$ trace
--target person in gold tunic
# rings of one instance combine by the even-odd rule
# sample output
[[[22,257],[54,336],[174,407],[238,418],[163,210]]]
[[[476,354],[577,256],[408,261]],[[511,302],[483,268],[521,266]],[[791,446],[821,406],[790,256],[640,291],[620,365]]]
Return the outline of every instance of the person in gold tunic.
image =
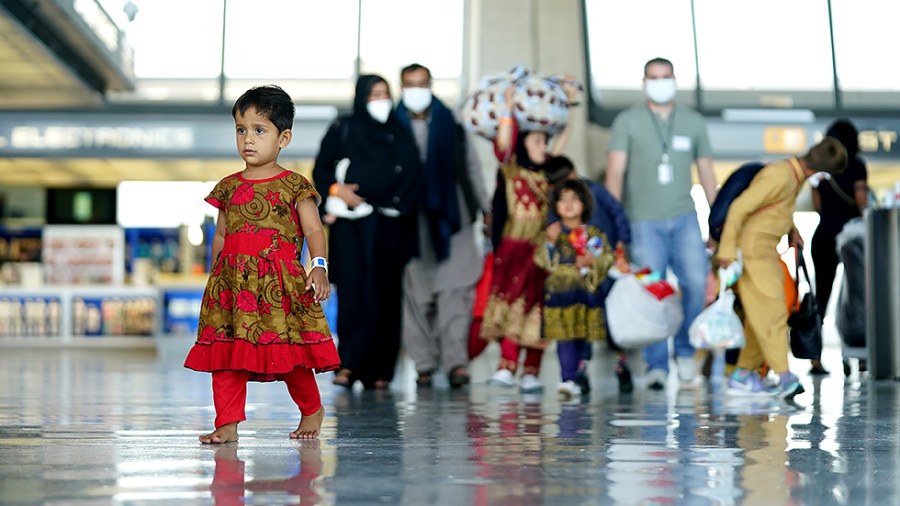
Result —
[[[805,391],[797,378],[788,368],[788,319],[784,287],[784,271],[780,265],[776,246],[785,234],[789,234],[790,243],[794,246],[802,246],[802,239],[793,224],[795,201],[805,179],[818,172],[826,172],[833,175],[841,173],[847,166],[847,151],[835,138],[827,137],[802,156],[767,164],[754,178],[749,186],[730,204],[716,257],[720,266],[726,267],[736,260],[739,248],[743,259],[743,272],[736,285],[745,313],[744,327],[747,344],[740,352],[737,367],[729,379],[729,391],[735,393],[758,394],[777,394],[787,400]],[[767,389],[757,374],[752,373],[765,363],[778,375],[778,383],[774,389]]]

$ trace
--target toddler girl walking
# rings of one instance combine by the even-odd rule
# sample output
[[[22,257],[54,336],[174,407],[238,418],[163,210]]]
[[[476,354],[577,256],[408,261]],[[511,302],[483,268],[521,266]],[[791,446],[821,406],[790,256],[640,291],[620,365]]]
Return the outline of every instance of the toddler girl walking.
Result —
[[[212,373],[212,388],[216,415],[214,431],[199,438],[204,444],[238,441],[237,424],[245,419],[247,381],[284,381],[302,416],[298,428],[288,436],[297,439],[317,438],[325,415],[314,373],[336,369],[341,364],[321,304],[330,294],[325,256],[325,237],[318,213],[319,194],[306,178],[277,164],[280,151],[290,143],[295,109],[290,96],[276,85],[251,88],[233,106],[237,148],[246,168],[219,181],[205,200],[219,209],[212,249],[213,262],[199,313],[198,339],[185,360],[185,368]],[[297,258],[305,238],[312,261],[308,274]]]
[[[605,338],[602,294],[599,289],[616,260],[605,233],[593,225],[586,224],[592,213],[593,199],[586,185],[578,179],[563,179],[554,186],[551,198],[551,206],[560,220],[547,227],[548,248],[550,257],[550,273],[545,283],[546,295],[543,314],[543,334],[545,339],[556,341],[562,379],[557,391],[565,398],[581,396],[582,389],[577,382],[579,373],[583,374],[585,347],[591,346],[591,342]]]

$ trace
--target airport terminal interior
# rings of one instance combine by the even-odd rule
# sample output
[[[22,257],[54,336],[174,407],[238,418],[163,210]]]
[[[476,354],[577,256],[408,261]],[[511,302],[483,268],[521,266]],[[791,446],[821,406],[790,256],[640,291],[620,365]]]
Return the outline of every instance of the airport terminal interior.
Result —
[[[900,7],[884,0],[762,0],[739,2],[702,0],[335,0],[320,3],[285,0],[0,0],[0,505],[402,504],[407,505],[900,505],[900,147],[900,79],[884,60]],[[318,439],[290,439],[300,416],[283,382],[250,384],[238,442],[201,444],[197,437],[212,430],[216,414],[209,375],[184,368],[185,357],[198,336],[198,316],[209,269],[216,210],[203,201],[218,180],[242,169],[230,110],[236,98],[253,85],[279,84],[296,103],[292,141],[278,160],[286,168],[309,176],[328,125],[350,110],[357,76],[372,73],[385,77],[395,101],[400,95],[400,69],[416,61],[431,69],[433,94],[458,112],[486,82],[519,64],[543,76],[568,76],[583,85],[567,119],[573,127],[565,150],[581,176],[603,183],[613,118],[627,107],[644,101],[643,63],[657,56],[673,61],[678,103],[698,110],[707,124],[716,178],[720,183],[744,162],[780,160],[806,152],[836,118],[849,118],[859,130],[860,155],[868,169],[869,203],[858,229],[864,231],[865,265],[839,266],[823,324],[822,374],[810,374],[810,360],[788,357],[805,391],[788,401],[772,395],[738,396],[728,391],[721,353],[697,350],[695,379],[681,382],[674,360],[663,390],[650,389],[641,349],[626,349],[634,380],[634,391],[621,392],[615,373],[617,358],[606,342],[595,342],[588,368],[591,392],[572,397],[558,393],[561,370],[554,343],[545,349],[539,377],[543,390],[526,392],[489,383],[502,354],[494,342],[469,363],[470,382],[458,388],[439,370],[431,387],[418,385],[415,364],[401,349],[394,379],[385,390],[338,387],[333,371],[316,375],[326,415]],[[851,346],[838,327],[839,295],[862,278],[865,340]],[[794,222],[808,245],[819,221],[808,186],[798,198]],[[493,190],[497,164],[490,141],[472,134],[487,190]],[[709,208],[697,179],[692,194],[704,239]],[[339,293],[321,305],[339,343],[335,322]],[[792,271],[797,261],[785,238],[778,250]],[[478,234],[478,246],[486,252],[489,241]]]

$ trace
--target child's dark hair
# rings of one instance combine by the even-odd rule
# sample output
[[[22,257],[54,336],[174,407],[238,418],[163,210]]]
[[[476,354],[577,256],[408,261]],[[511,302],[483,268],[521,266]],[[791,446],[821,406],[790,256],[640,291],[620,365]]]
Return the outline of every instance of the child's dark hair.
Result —
[[[544,171],[548,181],[551,185],[555,185],[560,181],[567,178],[575,170],[573,162],[567,157],[563,155],[556,155],[548,158],[544,165]]]
[[[259,114],[267,117],[278,128],[279,133],[292,128],[295,111],[295,107],[292,99],[282,88],[276,85],[266,85],[251,88],[239,97],[232,108],[232,116],[236,118],[238,112],[243,114],[252,106]]]
[[[594,200],[589,188],[584,182],[579,179],[563,179],[554,185],[551,196],[551,209],[556,210],[556,206],[561,196],[562,192],[568,190],[574,192],[583,205],[583,209],[581,218],[583,223],[587,223],[590,219],[593,212]]]

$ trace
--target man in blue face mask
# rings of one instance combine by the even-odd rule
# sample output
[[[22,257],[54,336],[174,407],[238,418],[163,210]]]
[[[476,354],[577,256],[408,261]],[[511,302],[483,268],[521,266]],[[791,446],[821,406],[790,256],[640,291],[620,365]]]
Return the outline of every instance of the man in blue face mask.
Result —
[[[434,372],[439,368],[447,374],[451,387],[460,387],[468,383],[468,340],[473,308],[474,288],[481,274],[483,261],[475,242],[474,224],[480,213],[487,218],[490,205],[478,156],[452,111],[432,94],[430,69],[418,64],[411,64],[401,71],[402,99],[397,108],[397,116],[413,133],[425,170],[425,187],[419,202],[419,225],[420,255],[407,266],[404,283],[403,337],[407,352],[415,363],[418,374],[417,384],[422,387],[431,386]]]
[[[632,234],[629,256],[637,266],[650,268],[664,277],[670,267],[677,278],[683,299],[684,320],[674,339],[674,353],[680,379],[686,383],[694,380],[696,369],[687,330],[696,315],[703,309],[707,273],[710,267],[691,195],[692,181],[691,167],[696,162],[698,178],[710,206],[716,196],[716,184],[707,129],[704,119],[698,112],[677,103],[674,69],[671,62],[663,58],[655,58],[645,63],[643,81],[646,101],[622,111],[613,122],[606,176],[606,185],[611,194],[620,200],[631,222]],[[650,389],[663,390],[667,380],[670,354],[668,341],[646,346],[643,351],[647,367],[646,384]]]

